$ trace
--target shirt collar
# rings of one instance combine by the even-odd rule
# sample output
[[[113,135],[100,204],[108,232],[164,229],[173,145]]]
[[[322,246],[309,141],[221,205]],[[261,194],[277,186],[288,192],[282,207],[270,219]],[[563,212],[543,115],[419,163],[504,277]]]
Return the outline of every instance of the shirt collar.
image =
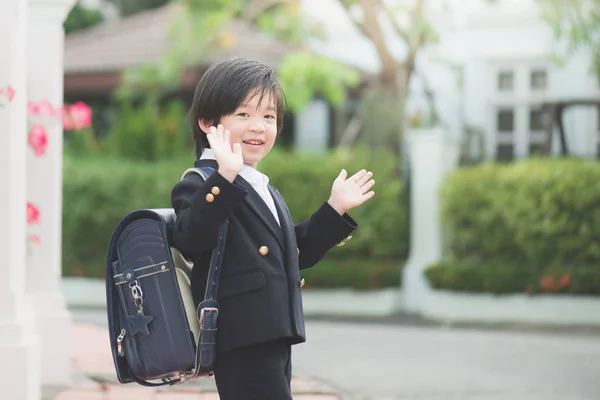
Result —
[[[256,169],[248,165],[244,164],[239,174],[243,178],[247,181],[252,184],[258,184],[262,182],[266,186],[269,182],[269,178],[267,176]],[[215,160],[214,154],[210,148],[205,148],[199,160],[209,159],[207,160]]]

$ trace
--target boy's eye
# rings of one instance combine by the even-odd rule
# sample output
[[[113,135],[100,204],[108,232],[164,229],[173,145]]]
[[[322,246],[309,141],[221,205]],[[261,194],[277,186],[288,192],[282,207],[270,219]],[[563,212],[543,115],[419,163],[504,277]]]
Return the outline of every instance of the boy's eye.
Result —
[[[247,113],[240,113],[236,115],[239,115],[237,116],[247,117],[250,115]]]
[[[276,117],[272,115],[266,115],[265,118],[274,119],[276,119]]]

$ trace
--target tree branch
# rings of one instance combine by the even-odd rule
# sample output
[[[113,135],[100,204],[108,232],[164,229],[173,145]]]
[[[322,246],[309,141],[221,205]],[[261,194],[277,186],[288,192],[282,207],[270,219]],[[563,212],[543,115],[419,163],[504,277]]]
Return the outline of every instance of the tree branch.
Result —
[[[392,25],[396,33],[409,45],[409,37],[408,32],[401,27],[396,17],[390,8],[383,6],[384,9],[388,18]]]
[[[350,9],[351,7],[349,4],[343,1],[340,1],[340,3],[344,8],[348,17],[353,24],[361,33],[361,34],[367,38],[370,38],[367,32],[363,23],[355,17],[352,14]]]
[[[397,62],[391,54],[385,43],[385,39],[377,18],[377,12],[382,6],[381,0],[360,0],[359,4],[360,4],[363,15],[365,30],[368,36],[375,46],[382,63],[382,71],[381,73],[382,81],[389,84],[397,85]]]
[[[411,75],[415,68],[416,57],[418,52],[423,46],[425,44],[426,36],[425,31],[421,30],[417,32],[417,36],[415,40],[411,38],[407,41],[408,51],[408,55],[405,62],[407,77],[406,75],[406,80],[409,81]],[[411,24],[422,23],[424,16],[423,10],[424,0],[416,0],[415,6],[412,12]]]
[[[266,12],[275,7],[281,5],[289,5],[293,4],[296,0],[253,0],[245,10],[240,18],[253,24],[254,24],[258,18],[262,13]]]

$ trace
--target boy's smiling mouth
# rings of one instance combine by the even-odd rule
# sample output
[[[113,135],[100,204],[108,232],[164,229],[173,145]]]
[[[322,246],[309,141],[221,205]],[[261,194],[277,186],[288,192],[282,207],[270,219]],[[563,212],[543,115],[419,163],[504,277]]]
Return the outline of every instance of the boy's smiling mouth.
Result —
[[[242,142],[245,144],[255,146],[259,146],[264,144],[264,142],[259,140],[246,140]]]

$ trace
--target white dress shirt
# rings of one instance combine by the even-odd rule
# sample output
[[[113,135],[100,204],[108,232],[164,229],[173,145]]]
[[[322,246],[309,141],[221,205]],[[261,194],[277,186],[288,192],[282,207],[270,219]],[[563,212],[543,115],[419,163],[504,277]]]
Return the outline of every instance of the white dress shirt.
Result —
[[[271,211],[278,224],[280,225],[280,223],[276,208],[271,194],[268,189],[269,177],[254,168],[244,164],[239,174],[243,178],[252,186],[266,204]],[[215,160],[214,154],[210,148],[205,148],[199,160],[207,159],[211,160]]]

